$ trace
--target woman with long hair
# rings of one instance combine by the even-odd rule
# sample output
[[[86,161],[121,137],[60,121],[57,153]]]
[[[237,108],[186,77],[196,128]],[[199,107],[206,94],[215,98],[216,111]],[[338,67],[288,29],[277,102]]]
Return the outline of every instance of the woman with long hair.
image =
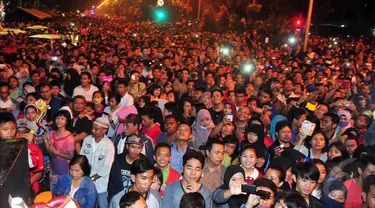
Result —
[[[68,165],[70,160],[73,158],[75,149],[74,143],[74,139],[73,135],[69,130],[71,126],[72,118],[71,113],[67,110],[59,110],[55,117],[55,123],[52,130],[49,135],[49,140],[46,141],[46,147],[49,152],[51,156],[50,189],[52,190],[54,186],[63,175],[68,173],[69,169]]]

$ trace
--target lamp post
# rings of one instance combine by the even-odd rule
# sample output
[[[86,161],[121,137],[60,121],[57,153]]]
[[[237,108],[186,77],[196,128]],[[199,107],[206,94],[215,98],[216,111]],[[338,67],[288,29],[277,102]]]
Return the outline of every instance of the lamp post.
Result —
[[[309,34],[310,27],[311,23],[311,19],[313,7],[313,4],[314,0],[310,0],[309,4],[309,8],[308,13],[306,24],[305,36],[304,43],[304,47],[303,49],[305,53],[307,49],[307,46]]]

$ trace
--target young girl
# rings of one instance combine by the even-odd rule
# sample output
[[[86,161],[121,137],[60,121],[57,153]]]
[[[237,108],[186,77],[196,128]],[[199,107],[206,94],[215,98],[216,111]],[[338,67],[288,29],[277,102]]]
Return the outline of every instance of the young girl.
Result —
[[[192,134],[193,136],[193,147],[197,149],[200,147],[205,145],[211,132],[211,131],[215,126],[212,121],[211,116],[208,110],[204,109],[203,109],[198,112],[198,115],[194,125],[192,126],[193,130]]]
[[[180,121],[182,122],[189,123],[187,124],[192,125],[194,121],[194,119],[196,118],[192,117],[191,112],[193,104],[194,103],[190,100],[185,100],[183,104],[183,110]]]
[[[71,125],[71,113],[66,110],[59,110],[55,117],[55,123],[53,129],[50,133],[49,137],[49,141],[46,141],[46,145],[47,149],[50,152],[51,158],[50,187],[51,191],[55,185],[61,177],[63,175],[69,173],[69,161],[73,158],[75,149],[74,142],[74,138],[72,134],[69,130],[69,128]],[[44,139],[48,139],[45,136]]]
[[[109,106],[107,106],[104,110],[103,117],[108,118],[110,122],[110,124],[107,132],[107,136],[110,138],[112,138],[114,136],[115,132],[115,130],[118,124],[118,120],[117,113],[118,112],[120,108],[118,105],[119,104],[121,100],[121,96],[119,94],[115,94],[113,95],[109,95],[108,100],[109,98]]]
[[[340,141],[338,141],[329,145],[328,150],[327,157],[328,155],[328,161],[332,161],[334,158],[338,157],[349,158],[349,155],[347,154],[345,145]]]
[[[8,81],[10,89],[10,97],[15,100],[22,95],[22,92],[20,86],[19,88],[19,83],[18,79],[14,76],[10,76],[8,79]]]
[[[111,89],[111,85],[110,82],[106,81],[104,81],[101,86],[100,88],[103,93],[104,98],[105,100],[105,104],[108,104],[109,100],[109,95],[112,94],[113,94]]]
[[[256,150],[253,146],[248,144],[249,145],[245,145],[242,149],[240,156],[241,167],[244,169],[245,173],[245,182],[248,184],[253,184],[256,179],[263,177],[263,176],[255,167],[256,164],[258,159]]]
[[[151,93],[151,102],[154,101],[158,101],[160,97],[161,93],[161,87],[157,85],[154,85]]]
[[[30,130],[34,130],[35,134],[34,132],[35,135],[40,135],[44,132],[41,131],[44,131],[43,128],[40,128],[36,121],[37,115],[38,115],[38,111],[37,107],[33,104],[28,104],[25,108],[24,113],[25,117],[24,119],[27,124],[27,125]],[[44,127],[47,124],[44,120],[41,122]]]
[[[105,107],[104,102],[105,104],[104,99],[102,93],[99,91],[95,91],[93,94],[94,111],[94,116],[97,117],[101,117],[103,113]]]

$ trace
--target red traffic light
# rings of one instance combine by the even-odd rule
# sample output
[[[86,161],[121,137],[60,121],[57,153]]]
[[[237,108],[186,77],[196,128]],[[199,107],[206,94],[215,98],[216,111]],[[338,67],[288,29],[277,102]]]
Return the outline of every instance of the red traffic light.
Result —
[[[299,25],[301,24],[301,21],[299,20],[297,20],[296,24]]]

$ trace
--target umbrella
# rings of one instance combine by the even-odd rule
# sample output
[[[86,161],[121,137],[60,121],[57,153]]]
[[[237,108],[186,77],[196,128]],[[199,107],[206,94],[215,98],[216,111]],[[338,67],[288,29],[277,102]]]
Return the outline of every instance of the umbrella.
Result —
[[[51,45],[52,48],[53,46],[53,40],[60,39],[61,39],[65,36],[62,35],[54,34],[39,34],[35,35],[29,37],[31,38],[47,39],[51,40],[50,41]]]
[[[53,34],[36,34],[38,35],[33,35],[29,37],[31,38],[35,38],[44,39],[48,39],[52,40],[56,39],[60,39],[64,37],[63,35]]]
[[[48,27],[40,25],[35,25],[27,27],[27,29],[33,30],[48,29]]]
[[[7,32],[12,32],[16,34],[20,34],[20,33],[24,34],[27,32],[20,29],[12,28],[2,28],[4,29],[0,31],[0,35],[6,35],[9,33]]]

